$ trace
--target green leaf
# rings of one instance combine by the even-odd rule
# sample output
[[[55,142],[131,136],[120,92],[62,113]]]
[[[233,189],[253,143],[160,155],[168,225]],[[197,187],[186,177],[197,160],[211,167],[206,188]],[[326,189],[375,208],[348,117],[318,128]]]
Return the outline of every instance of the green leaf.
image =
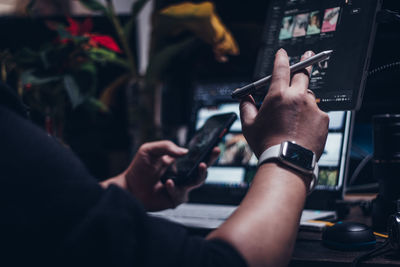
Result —
[[[61,39],[68,39],[72,38],[72,35],[66,30],[64,25],[60,24],[59,24],[57,28],[57,31]]]
[[[88,72],[91,75],[95,75],[97,74],[97,70],[95,65],[90,63],[86,63],[82,64],[79,68],[79,72],[80,71]]]
[[[90,10],[95,11],[99,11],[106,12],[107,10],[105,6],[98,1],[96,0],[79,0],[80,3]]]
[[[93,48],[89,50],[89,55],[91,59],[98,61],[106,61],[115,59],[117,57],[116,53],[113,52],[106,49],[100,48]]]
[[[129,43],[132,41],[132,36],[134,29],[135,31],[136,23],[136,17],[131,17],[127,23],[126,23],[124,27],[124,31],[126,38]]]
[[[119,57],[118,57],[116,53],[102,48],[93,48],[88,51],[88,55],[93,61],[105,64],[105,63],[109,63],[118,65],[125,68],[129,69],[129,65],[127,61]]]
[[[65,39],[74,41],[76,43],[86,42],[90,39],[88,37],[82,36],[74,36],[69,33],[65,28],[64,26],[60,24],[57,29],[57,31],[61,40],[65,40]]]
[[[79,77],[84,77],[88,88],[90,92],[89,94],[93,95],[96,93],[97,85],[97,69],[94,63],[84,63],[77,69],[77,73],[75,74],[75,78],[79,84],[85,86],[85,84],[79,81]]]
[[[41,85],[46,84],[51,82],[60,81],[62,77],[58,76],[54,76],[43,78],[39,77],[36,75],[34,75],[34,71],[32,70],[27,70],[29,71],[24,71],[21,75],[21,79],[22,85],[32,84],[33,85]]]
[[[41,61],[43,65],[44,69],[49,69],[50,65],[50,61],[49,63],[47,56],[47,51],[42,51],[39,53]]]
[[[85,97],[82,96],[80,92],[79,87],[74,78],[70,75],[65,75],[64,78],[64,87],[66,91],[72,105],[72,106],[74,109],[85,101]]]
[[[134,32],[136,25],[137,17],[145,5],[148,1],[149,0],[138,0],[133,4],[131,12],[131,18],[126,23],[124,27],[124,32],[126,36],[127,41],[130,43],[132,40],[132,35]]]
[[[92,98],[92,97],[88,99],[89,104],[93,105],[91,106],[102,112],[106,112],[108,113],[110,111],[108,107],[100,101],[98,99],[94,98]]]

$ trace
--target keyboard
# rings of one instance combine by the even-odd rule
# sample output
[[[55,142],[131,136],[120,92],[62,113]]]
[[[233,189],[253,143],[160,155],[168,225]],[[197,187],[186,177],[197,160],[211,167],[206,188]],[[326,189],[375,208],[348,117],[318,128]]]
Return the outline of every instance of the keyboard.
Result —
[[[186,203],[179,206],[175,209],[170,209],[158,212],[154,212],[148,213],[152,216],[164,218],[183,225],[194,228],[198,228],[213,229],[217,228],[236,210],[237,206],[209,204],[202,204]],[[313,230],[320,230],[325,227],[325,223],[320,223],[308,222],[311,220],[335,219],[337,214],[333,211],[303,210],[300,225],[301,228],[305,228]]]
[[[148,213],[153,216],[165,218],[170,220],[184,225],[189,227],[200,228],[213,229],[217,228],[236,210],[237,206],[222,205],[198,204],[186,203],[179,206],[175,209],[170,209],[159,212]]]

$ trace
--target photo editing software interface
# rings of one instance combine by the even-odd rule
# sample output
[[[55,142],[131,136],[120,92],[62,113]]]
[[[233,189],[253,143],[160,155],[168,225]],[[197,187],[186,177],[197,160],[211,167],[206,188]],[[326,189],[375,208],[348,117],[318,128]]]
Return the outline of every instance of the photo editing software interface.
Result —
[[[239,103],[235,102],[226,102],[213,105],[200,106],[195,113],[195,125],[193,126],[196,130],[201,128],[201,127],[209,117],[217,114],[229,112],[234,112],[238,115],[238,119],[234,123],[219,145],[221,153],[216,163],[208,169],[208,176],[205,185],[210,187],[248,188],[255,174],[257,166],[257,159],[247,143],[242,133],[239,110]],[[325,149],[319,161],[319,180],[317,189],[335,189],[342,185],[343,179],[338,177],[343,177],[343,171],[344,162],[346,158],[349,127],[349,111],[333,111],[328,113],[330,118],[329,131]]]
[[[326,60],[314,65],[311,73],[309,89],[313,90],[321,108],[329,110],[354,109],[355,101],[359,99],[366,72],[365,68],[371,40],[371,33],[374,26],[374,18],[377,8],[377,1],[353,0],[272,0],[268,12],[262,39],[262,44],[257,61],[255,73],[255,79],[259,79],[272,73],[274,57],[277,50],[283,48],[287,51],[291,64],[297,63],[305,51],[311,50],[317,53],[327,50],[333,50],[331,57]],[[266,92],[256,97],[261,100]]]

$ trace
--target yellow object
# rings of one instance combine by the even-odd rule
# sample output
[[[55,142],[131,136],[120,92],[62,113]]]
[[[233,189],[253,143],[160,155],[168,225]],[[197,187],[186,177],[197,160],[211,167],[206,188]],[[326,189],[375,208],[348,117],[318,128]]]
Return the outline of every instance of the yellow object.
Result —
[[[239,55],[239,48],[233,36],[223,23],[216,13],[213,3],[209,2],[205,2],[197,4],[186,2],[181,4],[172,5],[160,11],[158,18],[158,27],[163,28],[158,34],[171,35],[176,35],[186,30],[191,31],[204,41],[212,46],[216,59],[223,62],[227,61],[226,55]]]
[[[101,102],[108,108],[110,108],[116,94],[115,93],[118,89],[129,81],[130,75],[128,74],[126,74],[121,76],[113,82],[107,87],[105,89],[102,93],[100,97],[100,102]]]
[[[325,221],[317,220],[310,220],[307,222],[316,223],[323,223],[327,226],[329,227],[335,225],[335,223]],[[374,235],[385,238],[388,238],[388,235],[382,234],[383,233],[373,232]]]
[[[385,238],[388,238],[388,235],[382,234],[377,232],[373,232],[374,234],[374,235]]]
[[[326,221],[316,220],[309,220],[306,222],[315,223],[322,223],[329,227],[334,225],[335,223],[330,222]]]

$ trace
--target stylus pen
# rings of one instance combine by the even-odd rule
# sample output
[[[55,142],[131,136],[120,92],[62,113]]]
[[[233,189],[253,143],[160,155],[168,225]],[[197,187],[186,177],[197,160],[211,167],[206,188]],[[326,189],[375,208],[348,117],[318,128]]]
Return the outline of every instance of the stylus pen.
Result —
[[[232,98],[241,98],[245,96],[253,93],[267,84],[269,80],[271,80],[272,75],[263,78],[259,80],[240,88],[234,90],[231,94]],[[293,73],[312,65],[316,63],[324,60],[328,58],[332,54],[333,50],[328,50],[317,54],[303,61],[301,61],[297,63],[290,66],[290,72]]]

